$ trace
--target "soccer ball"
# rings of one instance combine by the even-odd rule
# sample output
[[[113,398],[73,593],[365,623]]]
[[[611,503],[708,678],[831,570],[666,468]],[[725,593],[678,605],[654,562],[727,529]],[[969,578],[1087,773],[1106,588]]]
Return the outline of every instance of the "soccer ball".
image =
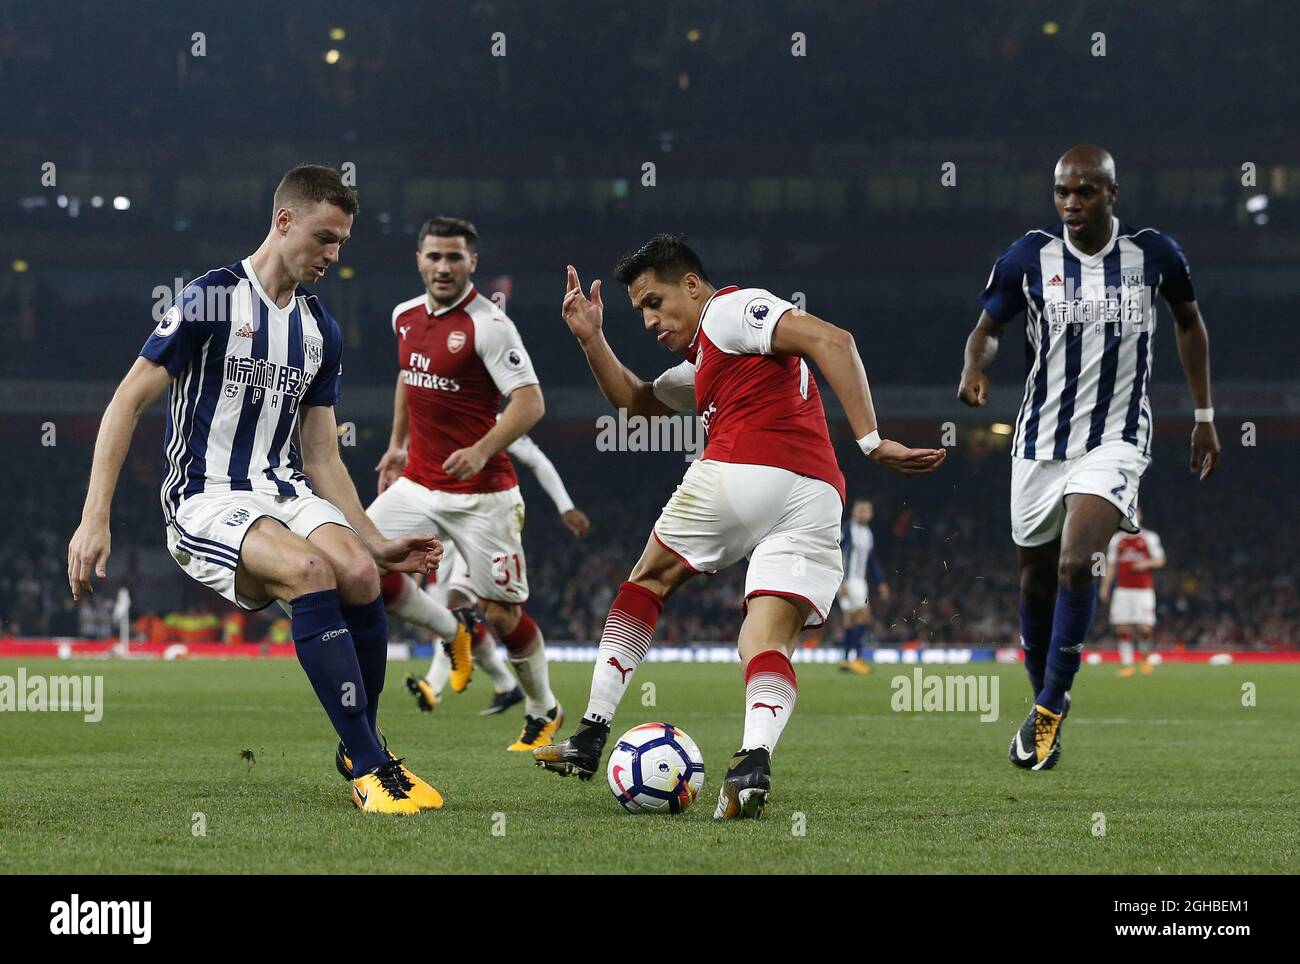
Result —
[[[618,801],[628,813],[657,812],[682,813],[696,798],[704,783],[704,764],[698,746],[685,732],[671,724],[655,722],[634,727],[619,739],[610,756],[607,768],[608,785]]]

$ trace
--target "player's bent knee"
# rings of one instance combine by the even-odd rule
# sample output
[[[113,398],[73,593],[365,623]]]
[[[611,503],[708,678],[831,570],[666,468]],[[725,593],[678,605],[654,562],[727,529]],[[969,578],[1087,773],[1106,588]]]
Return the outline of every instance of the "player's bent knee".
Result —
[[[352,605],[362,605],[371,601],[381,593],[381,584],[377,564],[368,556],[359,553],[343,561],[335,563],[335,574],[340,595],[345,603]]]
[[[486,600],[483,605],[484,615],[495,633],[500,637],[507,636],[517,628],[522,618],[522,606],[517,603],[509,603],[492,600]]]
[[[1092,569],[1092,561],[1089,557],[1076,554],[1063,552],[1059,562],[1057,576],[1059,584],[1074,590],[1087,589],[1095,579]]]

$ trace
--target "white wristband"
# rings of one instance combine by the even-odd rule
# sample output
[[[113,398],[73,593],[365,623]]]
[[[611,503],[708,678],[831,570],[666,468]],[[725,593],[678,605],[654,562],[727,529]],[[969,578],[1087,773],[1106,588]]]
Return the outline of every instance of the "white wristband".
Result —
[[[1199,408],[1195,409],[1195,422],[1200,423],[1212,423],[1214,419],[1214,409],[1212,408]]]
[[[868,456],[880,445],[881,441],[878,430],[873,430],[871,433],[857,440],[857,443],[864,454]]]

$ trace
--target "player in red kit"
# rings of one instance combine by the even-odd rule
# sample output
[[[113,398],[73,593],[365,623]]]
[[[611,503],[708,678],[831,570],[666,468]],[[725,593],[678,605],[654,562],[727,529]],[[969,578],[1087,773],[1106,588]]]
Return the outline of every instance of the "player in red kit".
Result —
[[[1118,676],[1129,677],[1135,675],[1134,656],[1134,639],[1138,640],[1145,654],[1141,667],[1144,675],[1153,671],[1149,651],[1156,621],[1153,570],[1164,567],[1167,560],[1158,534],[1142,526],[1140,509],[1134,518],[1140,528],[1136,533],[1118,532],[1112,537],[1107,554],[1107,576],[1100,589],[1099,598],[1104,606],[1109,600],[1109,619],[1116,634],[1122,663]]]
[[[535,425],[545,411],[541,388],[514,323],[470,282],[477,263],[478,232],[468,221],[436,216],[424,224],[417,239],[417,264],[426,292],[396,306],[391,317],[399,363],[390,446],[378,465],[382,491],[367,513],[385,534],[431,530],[454,543],[469,572],[469,584],[482,604],[485,618],[506,648],[524,694],[525,723],[519,739],[507,749],[522,752],[550,742],[563,713],[551,690],[542,633],[524,609],[529,590],[522,543],[524,508],[515,471],[505,449]],[[451,688],[462,692],[470,679],[473,617],[469,609],[452,612],[421,591],[410,577],[392,573],[382,581],[387,612],[431,630],[446,642],[452,661]]]
[[[570,265],[562,312],[608,401],[632,417],[660,416],[696,409],[708,434],[708,444],[664,508],[629,579],[620,586],[602,632],[587,711],[570,739],[533,751],[539,766],[588,780],[598,769],[614,712],[650,643],[665,599],[690,578],[749,560],[738,646],[746,682],[743,738],[723,781],[714,818],[761,817],[770,789],[770,757],[795,705],[796,680],[790,658],[802,629],[822,625],[843,579],[840,532],[845,486],[829,437],[819,391],[807,363],[815,363],[840,401],[861,449],[870,459],[907,475],[934,471],[945,459],[943,449],[914,449],[880,438],[867,379],[852,336],[761,288],[713,287],[700,260],[679,235],[658,235],[615,268],[648,332],[685,360],[650,383],[623,367],[604,338],[599,280],[585,297],[575,269]]]

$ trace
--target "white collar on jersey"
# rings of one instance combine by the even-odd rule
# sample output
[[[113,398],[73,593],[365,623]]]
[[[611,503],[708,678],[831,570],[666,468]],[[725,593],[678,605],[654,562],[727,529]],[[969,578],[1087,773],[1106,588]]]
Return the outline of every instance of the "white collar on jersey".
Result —
[[[297,298],[296,285],[294,295],[286,306],[282,308],[278,307],[265,291],[255,273],[250,258],[244,258],[241,264],[253,289],[273,315],[280,316],[289,314],[296,306]]]
[[[427,294],[425,304],[427,312],[434,317],[440,317],[467,304],[477,293],[474,285],[470,283],[467,288],[465,294],[453,304],[445,307],[434,309],[430,307],[431,301]]]
[[[696,330],[691,341],[687,347],[687,353],[695,346],[703,327],[705,315],[713,300],[722,295],[728,294],[739,289],[737,285],[728,285],[715,290],[706,303],[702,308],[699,320]]]
[[[1062,236],[1066,249],[1082,263],[1091,266],[1099,265],[1111,251],[1117,242],[1119,235],[1119,219],[1112,215],[1112,230],[1107,244],[1097,252],[1091,255],[1085,254],[1078,250],[1071,242],[1068,235],[1068,228],[1063,227]]]

